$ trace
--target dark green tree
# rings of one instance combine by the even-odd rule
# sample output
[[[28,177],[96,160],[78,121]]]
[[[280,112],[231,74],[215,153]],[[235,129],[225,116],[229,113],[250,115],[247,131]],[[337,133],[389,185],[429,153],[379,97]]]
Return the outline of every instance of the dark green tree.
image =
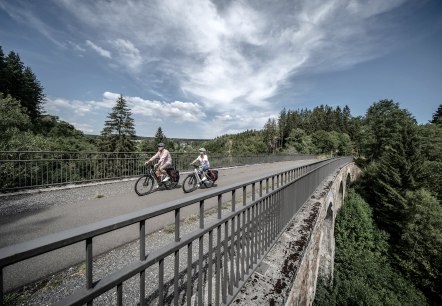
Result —
[[[9,94],[16,99],[20,101],[21,105],[26,108],[32,121],[35,122],[42,113],[42,107],[45,97],[43,93],[43,89],[39,82],[32,71],[29,67],[25,68],[18,54],[12,51],[11,51],[5,59],[5,63],[6,79],[5,94]]]
[[[275,119],[270,119],[270,117],[264,126],[263,131],[263,137],[264,141],[268,148],[268,152],[275,153],[275,152],[277,148],[277,143],[279,135],[278,134],[278,127]]]
[[[417,124],[415,120],[407,110],[400,109],[399,104],[391,100],[382,100],[375,103],[368,109],[366,117],[366,124],[368,125],[370,133],[366,135],[368,143],[366,149],[366,157],[372,160],[377,160],[392,143],[400,139],[399,133],[404,128],[402,127]]]
[[[437,199],[424,189],[420,189],[415,192],[408,192],[406,196],[408,203],[409,209],[407,213],[407,217],[401,237],[398,244],[398,250],[395,254],[395,258],[403,270],[409,278],[414,280],[430,299],[434,305],[442,305],[442,288],[439,283],[442,278],[442,207]]]
[[[13,150],[14,148],[9,147],[11,138],[22,132],[28,131],[31,127],[31,122],[29,117],[26,113],[26,109],[21,106],[19,101],[13,98],[9,95],[5,98],[0,92],[0,131],[1,129],[0,138],[1,148],[4,150]]]
[[[155,134],[154,138],[154,142],[155,150],[158,143],[162,143],[167,144],[168,142],[167,138],[163,132],[162,128],[160,127],[159,126]]]
[[[373,221],[371,208],[359,195],[350,190],[346,196],[345,203],[338,214],[334,231],[336,240],[335,265],[333,286],[326,286],[320,278],[315,297],[314,305],[395,305],[399,306],[408,305],[427,305],[426,299],[420,291],[415,288],[413,282],[404,277],[388,261],[388,253],[387,235],[378,229]]]
[[[107,117],[109,119],[105,121],[105,125],[101,133],[99,144],[100,151],[107,152],[133,152],[136,150],[134,121],[131,115],[132,115],[125,99],[121,94],[112,110]]]
[[[405,221],[407,209],[409,208],[405,196],[407,192],[417,190],[422,184],[422,168],[423,160],[420,151],[420,146],[417,131],[417,125],[403,123],[402,130],[395,134],[393,138],[384,140],[389,145],[382,149],[382,154],[377,161],[373,162],[366,170],[364,174],[363,187],[360,193],[366,195],[367,201],[373,206],[376,220],[380,224],[382,228],[388,231],[394,244],[401,235],[401,231]]]
[[[1,45],[0,48],[0,93],[6,94],[7,84],[6,85],[7,80],[6,65],[4,54]]]
[[[437,124],[442,125],[442,104],[440,104],[437,110],[432,116],[432,120],[430,122],[434,124]]]

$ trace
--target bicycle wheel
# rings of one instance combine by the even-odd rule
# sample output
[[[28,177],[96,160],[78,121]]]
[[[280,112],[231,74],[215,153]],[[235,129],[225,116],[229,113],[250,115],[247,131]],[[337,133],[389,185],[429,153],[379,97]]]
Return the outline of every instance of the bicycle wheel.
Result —
[[[154,179],[149,175],[143,175],[142,177],[138,178],[138,179],[135,184],[134,188],[136,193],[140,196],[146,195],[147,194],[151,192],[154,185]]]
[[[186,193],[192,192],[193,191],[197,189],[197,179],[195,175],[196,174],[189,174],[184,180],[182,186],[183,191]]]
[[[176,182],[171,179],[167,180],[169,181],[163,182],[163,184],[167,190],[173,189],[177,186],[178,182]]]

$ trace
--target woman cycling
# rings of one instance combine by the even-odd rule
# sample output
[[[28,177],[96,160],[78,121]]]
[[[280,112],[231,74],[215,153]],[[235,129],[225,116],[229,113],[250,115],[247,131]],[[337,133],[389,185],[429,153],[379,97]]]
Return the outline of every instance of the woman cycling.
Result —
[[[207,179],[205,174],[208,169],[209,169],[210,165],[208,157],[206,154],[206,149],[204,148],[200,148],[199,151],[199,155],[195,160],[190,163],[192,165],[196,163],[197,162],[199,162],[200,166],[199,169],[199,173],[203,175],[202,180],[203,181]]]

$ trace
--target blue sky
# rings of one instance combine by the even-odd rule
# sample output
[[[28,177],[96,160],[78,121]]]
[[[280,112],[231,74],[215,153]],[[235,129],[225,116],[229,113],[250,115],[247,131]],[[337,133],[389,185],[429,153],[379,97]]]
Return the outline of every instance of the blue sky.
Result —
[[[0,44],[5,54],[14,51],[19,54],[23,63],[31,68],[44,88],[47,100],[44,106],[47,113],[58,116],[88,134],[99,134],[118,96],[123,94],[135,118],[137,136],[153,136],[160,125],[169,138],[211,138],[228,133],[236,133],[249,129],[261,129],[269,118],[276,117],[283,108],[294,110],[324,105],[349,107],[353,116],[365,115],[369,106],[382,99],[392,99],[411,112],[419,123],[427,123],[442,101],[442,0],[327,0],[294,0],[290,1],[250,0],[233,1],[173,0],[134,0],[130,1],[104,0],[0,0]]]

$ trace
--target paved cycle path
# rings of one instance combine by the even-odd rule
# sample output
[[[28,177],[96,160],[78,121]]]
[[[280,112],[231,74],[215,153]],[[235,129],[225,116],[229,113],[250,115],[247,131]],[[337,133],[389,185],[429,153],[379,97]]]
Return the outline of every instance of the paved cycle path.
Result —
[[[20,213],[12,212],[0,215],[0,248],[38,238],[50,234],[78,227],[157,205],[170,201],[185,198],[209,190],[209,189],[200,189],[188,194],[184,193],[181,188],[181,184],[188,173],[181,173],[180,187],[172,190],[161,190],[145,196],[139,196],[135,193],[133,188],[135,181],[118,182],[100,185],[100,190],[97,194],[97,185],[68,189],[62,189],[24,195],[25,200],[32,204],[36,198],[41,197],[43,193],[51,193],[49,198],[52,203],[47,203],[40,209],[33,209]],[[17,275],[16,280],[12,286],[29,281],[30,274],[37,280],[36,274],[49,273],[74,264],[84,257],[84,243],[78,243],[75,245],[45,255],[8,267],[6,272]],[[260,177],[276,173],[313,162],[313,160],[299,160],[301,161],[279,162],[222,169],[219,169],[219,177],[215,187],[209,188],[214,191],[218,188],[236,183],[240,183]],[[94,253],[103,253],[110,244],[114,247],[123,244],[136,238],[138,225],[134,224],[121,231],[117,235],[103,234],[94,244]],[[173,216],[173,211],[170,215],[156,217],[155,224],[165,226]],[[14,202],[14,196],[0,197],[0,209],[9,202]],[[148,230],[156,225],[151,222],[148,225]],[[51,267],[38,263],[49,262]],[[112,192],[120,187],[118,192]],[[30,273],[30,269],[37,270]],[[104,197],[96,197],[98,194]],[[197,213],[197,209],[192,213]]]

